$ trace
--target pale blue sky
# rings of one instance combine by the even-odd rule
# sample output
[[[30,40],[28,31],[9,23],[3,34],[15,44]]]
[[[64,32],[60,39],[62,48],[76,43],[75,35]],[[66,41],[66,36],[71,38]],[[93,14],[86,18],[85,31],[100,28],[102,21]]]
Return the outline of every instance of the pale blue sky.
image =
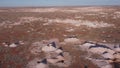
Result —
[[[73,6],[88,5],[120,5],[120,0],[0,0],[0,7],[11,7],[26,6]]]

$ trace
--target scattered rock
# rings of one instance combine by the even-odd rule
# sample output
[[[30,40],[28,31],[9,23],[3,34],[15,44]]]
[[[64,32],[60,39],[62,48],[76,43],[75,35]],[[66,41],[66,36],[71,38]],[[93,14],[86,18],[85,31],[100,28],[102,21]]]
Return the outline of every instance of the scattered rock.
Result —
[[[20,45],[23,45],[25,43],[22,41],[17,41],[13,43],[7,42],[2,43],[5,47],[9,47],[14,48]]]

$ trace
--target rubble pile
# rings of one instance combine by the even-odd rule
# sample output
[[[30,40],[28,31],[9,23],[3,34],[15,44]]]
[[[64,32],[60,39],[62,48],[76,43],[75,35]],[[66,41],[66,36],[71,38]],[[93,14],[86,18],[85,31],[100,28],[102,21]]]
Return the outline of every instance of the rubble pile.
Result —
[[[36,55],[42,53],[40,52],[44,53],[45,57],[43,58],[36,58],[30,61],[27,66],[29,68],[49,68],[49,64],[50,65],[61,67],[67,67],[71,64],[72,60],[72,59],[71,55],[67,52],[65,52],[63,48],[57,43],[55,42],[57,41],[43,41],[45,42],[41,41],[43,42],[36,42],[32,44],[33,46],[29,49],[31,49],[31,53]],[[41,67],[42,66],[44,67]]]
[[[113,63],[117,63],[115,62],[120,63],[120,45],[112,45],[99,43],[91,42],[87,41],[85,42],[81,45],[79,45],[81,50],[86,51],[87,51],[89,55],[85,58],[90,60],[95,64],[99,66],[97,67],[104,68],[113,68],[111,64]],[[92,58],[93,53],[94,54],[102,56],[100,57],[96,57]]]

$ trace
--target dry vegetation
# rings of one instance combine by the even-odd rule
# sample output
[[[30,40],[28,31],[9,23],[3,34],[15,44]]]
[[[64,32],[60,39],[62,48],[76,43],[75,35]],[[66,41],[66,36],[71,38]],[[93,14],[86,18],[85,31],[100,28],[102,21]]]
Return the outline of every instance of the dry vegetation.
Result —
[[[37,57],[44,57],[43,54],[35,55],[31,54],[29,49],[34,42],[38,41],[47,40],[55,38],[59,39],[60,42],[63,42],[65,38],[75,35],[81,42],[87,40],[99,42],[108,43],[120,43],[120,7],[64,7],[61,7],[57,8],[1,8],[0,11],[0,57],[0,68],[25,68],[28,62],[34,58]],[[73,63],[68,67],[65,68],[84,68],[84,65],[88,65],[89,67],[90,68],[96,68],[98,67],[91,62],[91,61],[84,59],[83,55],[87,53],[80,50],[76,48],[79,48],[74,44],[70,44],[68,43],[64,45],[62,43],[61,45],[65,51],[69,52],[72,55],[73,59]],[[4,42],[10,42],[12,43],[18,41],[18,40],[22,41],[26,44],[13,48],[5,47],[1,44]],[[58,67],[50,65],[50,68],[58,68]]]

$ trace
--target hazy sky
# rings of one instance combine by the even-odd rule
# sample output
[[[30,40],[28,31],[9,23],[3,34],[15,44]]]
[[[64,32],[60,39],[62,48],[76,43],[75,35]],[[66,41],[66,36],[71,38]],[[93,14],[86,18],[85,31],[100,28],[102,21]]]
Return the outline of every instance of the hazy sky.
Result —
[[[0,7],[4,7],[19,6],[72,6],[87,5],[120,5],[120,0],[0,0]]]

